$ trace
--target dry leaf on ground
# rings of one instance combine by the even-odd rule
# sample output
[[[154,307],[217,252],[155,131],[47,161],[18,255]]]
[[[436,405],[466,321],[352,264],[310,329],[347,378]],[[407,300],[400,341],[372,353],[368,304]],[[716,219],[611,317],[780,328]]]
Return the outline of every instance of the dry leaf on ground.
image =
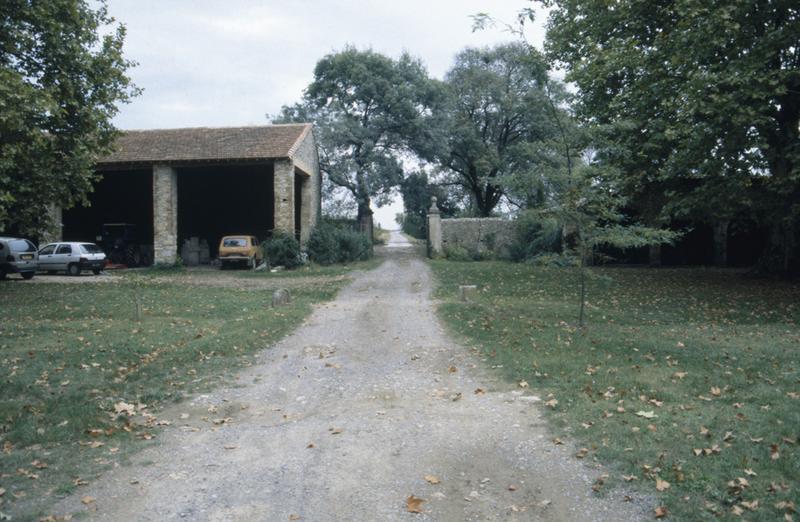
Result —
[[[415,495],[410,495],[406,500],[406,507],[408,512],[413,513],[423,513],[421,506],[425,501],[424,499],[413,496]]]
[[[433,475],[425,475],[424,478],[428,483],[433,484],[439,484],[441,480],[437,477]]]

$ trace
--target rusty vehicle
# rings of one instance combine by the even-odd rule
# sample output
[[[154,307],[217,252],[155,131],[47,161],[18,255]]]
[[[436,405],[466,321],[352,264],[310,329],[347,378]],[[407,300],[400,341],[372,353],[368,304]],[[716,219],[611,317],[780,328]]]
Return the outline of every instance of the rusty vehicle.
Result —
[[[264,261],[264,250],[257,238],[253,236],[243,235],[224,236],[220,241],[218,258],[222,269],[232,266],[243,266],[254,269]]]

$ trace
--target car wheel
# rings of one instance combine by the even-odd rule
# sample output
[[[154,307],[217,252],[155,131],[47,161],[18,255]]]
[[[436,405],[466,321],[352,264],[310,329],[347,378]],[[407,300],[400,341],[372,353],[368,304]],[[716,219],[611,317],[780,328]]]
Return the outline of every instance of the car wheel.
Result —
[[[95,275],[99,275],[101,273],[101,269],[92,269],[93,274]]]
[[[35,272],[31,271],[29,272],[22,272],[21,275],[25,280],[29,280],[33,278],[35,274]]]
[[[80,275],[81,269],[80,271],[80,267],[76,264],[74,263],[67,266],[67,273],[71,276],[76,276]]]
[[[5,280],[6,278],[6,271],[4,268],[0,268],[0,280]]]

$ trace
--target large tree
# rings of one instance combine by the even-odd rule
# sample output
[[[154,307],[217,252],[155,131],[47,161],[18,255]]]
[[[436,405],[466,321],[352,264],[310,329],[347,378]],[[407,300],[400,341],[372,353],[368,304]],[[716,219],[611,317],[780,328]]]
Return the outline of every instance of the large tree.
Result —
[[[439,98],[438,91],[420,62],[406,54],[395,60],[373,51],[348,48],[343,51],[324,56],[315,66],[313,82],[306,89],[302,103],[284,108],[275,122],[298,121],[314,121],[320,149],[321,168],[331,182],[348,190],[357,203],[359,221],[372,214],[371,205],[384,203],[403,178],[403,162],[414,149],[428,147],[433,135],[426,123],[432,116],[432,107]]]
[[[587,121],[606,125],[614,145],[606,151],[607,158],[625,172],[625,188],[634,201],[654,215],[703,217],[710,220],[744,214],[755,217],[772,228],[774,268],[790,270],[800,209],[800,5],[791,0],[720,1],[688,0],[655,3],[642,0],[623,0],[615,2],[575,0],[543,0],[551,10],[548,25],[547,48],[549,55],[565,67],[567,80],[574,82],[580,92],[579,114]]]
[[[4,0],[0,12],[0,228],[36,236],[50,228],[49,205],[68,207],[85,200],[95,178],[93,166],[97,156],[107,153],[116,135],[111,121],[121,102],[126,102],[138,92],[125,73],[132,63],[124,58],[122,51],[125,29],[108,15],[104,1],[93,2],[94,8],[82,0]]]
[[[510,195],[509,188],[521,186],[513,177],[532,173],[544,153],[542,146],[555,132],[545,87],[548,83],[546,63],[541,55],[522,43],[511,43],[489,48],[468,48],[458,54],[454,65],[445,78],[445,87],[449,98],[444,113],[445,144],[432,158],[447,172],[452,173],[452,181],[465,189],[471,196],[474,213],[481,216],[489,216],[504,196]],[[560,85],[551,80],[549,84],[555,98],[563,94]]]

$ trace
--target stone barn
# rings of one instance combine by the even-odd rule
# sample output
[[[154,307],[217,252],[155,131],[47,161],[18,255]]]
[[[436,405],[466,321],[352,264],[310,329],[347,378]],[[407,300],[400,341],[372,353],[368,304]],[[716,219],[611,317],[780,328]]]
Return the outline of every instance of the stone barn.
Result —
[[[194,128],[130,131],[124,132],[117,141],[114,153],[97,161],[96,170],[101,177],[89,197],[90,205],[55,212],[61,215],[63,240],[95,241],[104,223],[135,223],[140,243],[152,245],[154,263],[173,263],[184,240],[195,237],[208,242],[213,258],[222,235],[237,234],[255,235],[263,240],[273,230],[295,234],[302,243],[307,240],[321,213],[320,192],[321,181],[316,144],[310,123],[227,128]]]

